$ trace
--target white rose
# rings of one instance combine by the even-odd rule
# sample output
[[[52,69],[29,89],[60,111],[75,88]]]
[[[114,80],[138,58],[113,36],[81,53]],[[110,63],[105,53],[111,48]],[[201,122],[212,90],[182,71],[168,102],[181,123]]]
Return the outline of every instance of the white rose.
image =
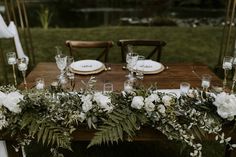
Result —
[[[141,109],[144,105],[144,98],[141,96],[135,96],[135,98],[134,96],[131,104],[131,108],[132,107],[136,109]]]
[[[91,98],[92,100],[92,95],[88,95],[84,96],[84,94],[81,98],[82,103],[83,101],[82,108],[82,109],[85,113],[92,109],[93,105],[92,104]]]
[[[163,102],[165,106],[170,106],[171,104],[171,102],[172,98],[170,96],[166,95],[164,97],[163,95],[162,102]]]
[[[23,95],[22,95],[18,92],[12,92],[8,94],[7,94],[6,98],[3,100],[2,104],[12,112],[16,113],[20,113],[21,111],[21,109],[19,105],[18,104],[22,99],[23,101]]]
[[[148,96],[145,100],[152,102],[155,102],[153,101],[158,102],[160,101],[160,100],[159,96],[156,94],[152,94]]]
[[[5,98],[6,98],[6,94],[0,91],[0,106],[2,106],[2,103]]]
[[[145,102],[145,106],[144,106],[146,111],[150,112],[154,111],[155,107],[155,106],[152,102],[146,101]]]
[[[165,112],[165,106],[163,105],[158,105],[158,107],[157,108],[160,113],[164,114]]]
[[[111,111],[113,108],[111,104],[111,100],[110,97],[106,96],[99,92],[94,94],[94,98],[93,98],[96,102],[100,108],[101,107],[103,109],[105,109],[105,111]]]
[[[213,103],[216,107],[217,105],[217,112],[222,118],[230,120],[234,120],[233,119],[236,114],[236,97],[234,95],[230,95],[224,92],[221,93],[217,95],[214,103]]]

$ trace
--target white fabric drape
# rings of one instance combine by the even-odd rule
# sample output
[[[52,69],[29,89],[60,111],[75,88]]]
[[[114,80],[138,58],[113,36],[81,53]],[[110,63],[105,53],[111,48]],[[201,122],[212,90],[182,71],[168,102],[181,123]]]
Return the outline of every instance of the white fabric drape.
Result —
[[[20,41],[19,36],[16,25],[15,25],[13,21],[11,21],[8,27],[3,19],[2,15],[0,13],[0,38],[14,38],[14,41],[16,49],[17,53],[16,51],[18,57],[21,58],[26,58],[26,59],[28,63],[29,59],[28,56],[26,56],[24,52]]]
[[[6,144],[6,142],[4,141],[0,141],[0,157],[8,157],[7,149]]]
[[[0,38],[13,38],[13,34],[8,30],[8,26],[6,24],[2,16],[1,15],[0,13]]]

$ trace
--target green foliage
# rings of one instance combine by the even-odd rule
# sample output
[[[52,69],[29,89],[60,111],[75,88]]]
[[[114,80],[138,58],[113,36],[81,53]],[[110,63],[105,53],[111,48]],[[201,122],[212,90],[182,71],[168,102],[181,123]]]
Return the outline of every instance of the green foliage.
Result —
[[[147,120],[145,116],[139,116],[139,114],[136,114],[132,112],[132,111],[128,109],[124,110],[116,109],[116,110],[109,114],[107,119],[103,119],[103,124],[98,128],[98,132],[95,133],[95,135],[88,146],[88,148],[94,145],[99,145],[103,143],[107,143],[107,144],[115,142],[117,143],[121,140],[123,142],[124,138],[129,139],[133,139],[131,138],[135,135],[135,131],[140,129],[140,122],[141,120],[144,124]]]
[[[53,17],[53,13],[50,12],[49,8],[41,6],[41,8],[39,12],[38,10],[38,14],[40,22],[44,30],[47,30],[51,21],[52,15]]]
[[[72,149],[68,146],[70,146],[70,136],[67,132],[67,129],[63,127],[59,126],[52,122],[43,119],[39,121],[40,118],[33,114],[27,113],[29,114],[24,114],[20,122],[21,130],[27,130],[30,137],[35,138],[36,138],[38,142],[42,142],[43,145],[49,145],[63,148],[68,149]]]

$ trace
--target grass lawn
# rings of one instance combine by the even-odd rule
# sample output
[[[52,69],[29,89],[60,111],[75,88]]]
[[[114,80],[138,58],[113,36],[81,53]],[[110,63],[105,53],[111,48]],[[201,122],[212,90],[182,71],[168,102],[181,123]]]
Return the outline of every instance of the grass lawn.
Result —
[[[35,55],[36,57],[36,62],[47,61],[55,61],[54,56],[56,53],[55,46],[61,46],[66,54],[68,51],[64,44],[66,40],[112,40],[116,43],[120,39],[136,38],[137,39],[158,39],[166,41],[167,44],[163,50],[162,59],[162,63],[187,62],[196,62],[205,64],[212,68],[217,64],[217,62],[220,50],[220,44],[222,36],[222,27],[199,27],[195,28],[183,27],[96,27],[94,28],[80,28],[68,29],[60,28],[44,30],[39,28],[35,28],[31,29]],[[163,157],[168,156],[184,157],[190,155],[185,151],[180,156],[179,151],[180,147],[174,143],[170,145],[164,142],[160,142],[156,144],[152,143],[145,144],[141,143],[135,144],[126,143],[118,147],[114,146],[108,147],[99,147],[91,148],[92,151],[86,149],[87,142],[78,144],[79,147],[73,146],[75,149],[75,153],[67,155],[71,157],[83,156],[102,156],[100,157],[107,156],[129,156],[133,155],[138,156],[159,156]],[[224,148],[222,146],[215,143],[205,143],[204,144],[203,156],[208,157],[222,157]],[[45,149],[41,148],[37,145],[35,149],[31,149],[35,146],[32,146],[29,150],[29,157],[47,157],[47,153],[44,153]],[[120,48],[115,45],[109,56],[111,62],[121,62],[120,52]],[[2,47],[5,52],[13,50],[13,47],[9,41],[2,41]],[[142,49],[137,51],[144,54],[146,49]]]
[[[222,28],[216,27],[199,27],[195,28],[183,27],[98,27],[94,28],[88,28],[66,29],[54,29],[44,30],[35,28],[31,30],[32,32],[33,44],[35,49],[36,61],[54,61],[55,49],[54,47],[57,45],[63,47],[65,52],[68,53],[68,50],[65,46],[64,42],[67,40],[112,40],[116,43],[120,39],[136,38],[139,39],[158,39],[166,41],[167,44],[164,49],[163,52],[162,62],[198,62],[206,64],[213,68],[216,65],[219,54],[220,49],[220,45],[222,34]],[[121,62],[120,52],[120,48],[115,45],[112,49],[109,57],[111,62]],[[143,49],[137,53],[145,53],[145,49]]]

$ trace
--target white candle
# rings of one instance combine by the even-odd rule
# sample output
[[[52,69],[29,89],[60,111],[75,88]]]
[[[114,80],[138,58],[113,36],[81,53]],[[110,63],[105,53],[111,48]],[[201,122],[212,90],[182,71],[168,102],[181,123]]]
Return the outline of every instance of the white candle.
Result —
[[[190,88],[190,84],[186,82],[182,82],[181,84],[180,82],[180,93],[183,94],[187,94],[188,93]]]
[[[125,85],[124,87],[124,91],[129,92],[131,92],[133,89],[134,88],[130,85]]]
[[[15,57],[12,57],[8,58],[8,64],[13,65],[11,64],[16,64],[16,58]]]
[[[224,62],[223,65],[223,69],[228,69],[228,70],[232,69],[232,63],[230,62]]]
[[[21,63],[18,65],[18,69],[21,71],[23,71],[27,70],[27,64],[25,63]]]
[[[201,85],[202,85],[203,88],[209,88],[210,86],[210,82],[205,80],[203,80]]]
[[[44,89],[44,85],[45,86],[43,82],[38,82],[36,86],[36,89]]]

